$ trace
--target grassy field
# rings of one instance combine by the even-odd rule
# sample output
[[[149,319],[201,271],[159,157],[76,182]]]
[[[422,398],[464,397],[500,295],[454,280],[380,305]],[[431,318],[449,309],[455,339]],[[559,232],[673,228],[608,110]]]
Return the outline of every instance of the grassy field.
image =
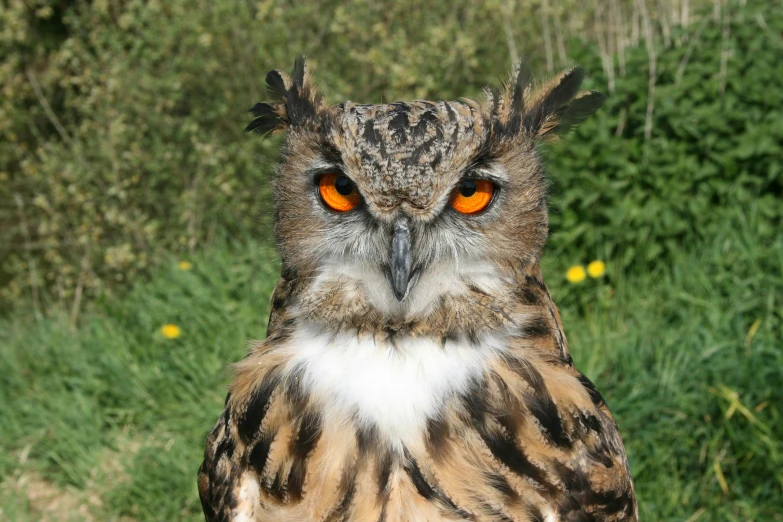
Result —
[[[53,314],[38,320],[22,306],[12,317],[0,320],[0,480],[0,518],[7,520],[200,520],[194,472],[200,464],[204,438],[221,410],[228,377],[227,364],[243,356],[247,340],[264,337],[269,297],[278,270],[275,253],[265,245],[228,242],[190,260],[193,269],[180,269],[176,258],[150,281],[138,284],[126,298],[101,300],[81,317],[79,327],[71,330],[66,314]],[[566,266],[591,259],[547,259],[545,273],[562,313],[576,363],[598,384],[613,409],[628,448],[644,521],[686,521],[783,520],[783,345],[783,238],[761,245],[755,234],[760,224],[753,209],[745,209],[724,225],[725,234],[686,249],[673,263],[650,272],[617,272],[609,258],[607,277],[570,285],[563,277]],[[183,333],[177,340],[164,339],[159,330],[165,322],[179,325]]]

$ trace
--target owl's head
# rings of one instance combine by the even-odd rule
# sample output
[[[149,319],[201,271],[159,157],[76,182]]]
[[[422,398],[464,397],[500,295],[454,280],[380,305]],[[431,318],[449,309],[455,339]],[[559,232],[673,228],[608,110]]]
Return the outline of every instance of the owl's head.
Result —
[[[526,273],[537,269],[547,234],[546,183],[537,144],[567,131],[595,112],[605,100],[599,92],[579,90],[584,72],[576,67],[533,89],[526,69],[517,66],[503,89],[487,89],[482,103],[469,100],[429,102],[417,101],[370,105],[347,102],[329,106],[315,86],[303,57],[297,60],[290,76],[278,70],[268,73],[266,80],[271,101],[257,104],[251,111],[255,118],[246,128],[265,135],[283,131],[287,132],[275,183],[275,231],[283,262],[283,275],[297,311],[325,324],[353,327],[370,324],[384,328],[414,328],[432,318],[451,323],[467,320],[461,312],[481,306],[502,309],[504,299],[512,299]]]

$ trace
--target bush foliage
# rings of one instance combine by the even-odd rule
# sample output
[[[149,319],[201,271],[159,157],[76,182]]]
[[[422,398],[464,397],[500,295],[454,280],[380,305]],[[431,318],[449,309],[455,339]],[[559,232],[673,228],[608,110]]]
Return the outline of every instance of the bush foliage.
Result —
[[[645,265],[671,259],[671,254],[696,240],[721,234],[719,226],[734,205],[759,212],[759,237],[767,241],[775,236],[783,223],[783,90],[774,87],[776,79],[783,78],[783,11],[761,0],[747,2],[742,9],[731,5],[730,22],[718,22],[710,15],[689,32],[687,44],[665,50],[657,57],[650,137],[646,137],[649,59],[645,48],[634,49],[626,58],[627,76],[616,82],[616,88],[601,111],[583,125],[565,146],[558,146],[551,154],[551,173],[558,186],[553,207],[553,246],[559,250],[587,249],[627,265],[635,261]],[[593,74],[593,85],[601,88],[606,81],[597,55],[586,53],[578,58]]]
[[[61,300],[117,287],[147,271],[163,251],[193,252],[220,231],[255,236],[267,234],[270,204],[267,186],[278,144],[241,135],[246,108],[264,97],[262,75],[271,68],[288,68],[296,54],[307,52],[330,99],[379,102],[393,99],[474,96],[510,68],[510,35],[523,56],[541,57],[540,18],[508,1],[434,3],[425,7],[411,0],[386,4],[355,1],[312,4],[158,1],[39,2],[31,4],[12,1],[0,8],[0,292],[8,303],[31,289],[48,288]],[[720,19],[709,15],[676,36],[681,45],[659,50],[651,138],[644,138],[648,93],[648,55],[642,47],[627,51],[625,77],[618,78],[606,108],[575,136],[549,150],[554,181],[552,249],[560,255],[581,258],[585,250],[631,262],[664,260],[680,241],[710,234],[722,206],[759,201],[768,236],[780,221],[781,92],[772,87],[783,72],[771,49],[780,49],[783,13],[758,0],[729,5]],[[569,47],[568,62],[581,62],[593,75],[591,85],[605,91],[608,79],[594,48],[576,40]],[[558,2],[553,18],[581,12],[578,1]],[[573,33],[588,33],[572,15],[569,24]],[[532,59],[533,68],[541,71],[544,61]]]
[[[27,285],[52,287],[60,297],[69,298],[77,290],[108,289],[145,271],[160,251],[193,250],[219,230],[261,232],[271,204],[266,187],[276,152],[276,144],[242,136],[245,110],[264,97],[263,75],[271,68],[288,68],[297,54],[307,52],[322,84],[335,99],[386,100],[397,97],[458,96],[478,89],[479,79],[508,68],[503,38],[484,38],[499,22],[501,1],[481,7],[466,1],[425,8],[412,1],[383,4],[329,2],[296,6],[272,1],[252,3],[190,1],[64,2],[45,0],[34,7],[15,1],[0,11],[0,84],[4,85],[0,108],[0,201],[0,286],[8,297],[18,297]]]

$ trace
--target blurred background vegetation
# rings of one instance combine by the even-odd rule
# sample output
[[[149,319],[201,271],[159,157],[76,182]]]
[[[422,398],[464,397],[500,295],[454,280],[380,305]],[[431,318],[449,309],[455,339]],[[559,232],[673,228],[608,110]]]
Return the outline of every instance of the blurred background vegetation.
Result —
[[[477,97],[483,85],[496,82],[521,55],[543,74],[577,62],[591,72],[590,86],[609,92],[608,107],[550,156],[555,187],[552,249],[557,252],[589,252],[620,259],[623,265],[664,261],[682,242],[715,234],[716,212],[753,201],[765,218],[764,237],[771,237],[780,224],[783,90],[775,87],[783,76],[782,10],[763,0],[699,6],[697,0],[578,2],[437,2],[426,6],[413,2],[325,2],[302,5],[281,2],[147,1],[46,2],[11,1],[0,13],[1,95],[0,110],[0,288],[5,304],[26,294],[39,301],[44,288],[60,302],[122,288],[150,270],[163,251],[194,251],[211,243],[219,232],[262,238],[268,233],[268,181],[278,145],[242,136],[245,110],[264,96],[263,73],[272,68],[289,68],[295,54],[308,53],[320,83],[332,99],[377,102],[408,98]]]
[[[271,202],[268,187],[280,142],[242,135],[247,108],[266,97],[262,78],[269,68],[289,69],[296,54],[307,53],[319,83],[332,101],[382,102],[396,99],[478,97],[483,86],[497,82],[521,56],[542,76],[577,63],[589,71],[588,85],[610,95],[606,107],[571,136],[546,150],[552,182],[552,231],[545,266],[579,365],[605,390],[626,438],[645,520],[783,520],[783,423],[780,418],[783,401],[783,247],[780,230],[783,212],[783,7],[778,0],[599,0],[381,1],[251,2],[192,0],[7,0],[0,5],[0,359],[2,414],[0,418],[0,514],[10,520],[130,520],[199,519],[194,479],[204,436],[220,410],[226,375],[220,369],[242,356],[244,339],[264,336],[266,303],[278,267],[269,231]],[[566,266],[603,258],[611,269],[604,281],[567,286],[561,275]],[[157,333],[162,322],[181,324],[183,339],[167,342]],[[194,270],[176,269],[176,259],[189,259]]]

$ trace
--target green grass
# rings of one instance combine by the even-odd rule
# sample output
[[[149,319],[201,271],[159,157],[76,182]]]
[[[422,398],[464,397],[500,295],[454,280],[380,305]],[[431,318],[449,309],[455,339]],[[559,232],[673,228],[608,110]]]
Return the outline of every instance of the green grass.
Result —
[[[193,258],[193,271],[179,271],[173,258],[169,268],[120,299],[104,298],[83,314],[78,329],[71,331],[66,315],[54,313],[38,321],[22,309],[0,322],[0,504],[4,520],[200,520],[195,474],[201,460],[204,438],[221,410],[228,377],[227,364],[244,356],[247,339],[264,337],[269,297],[277,272],[276,255],[263,245],[245,244],[226,245]],[[758,220],[751,214],[738,214],[721,237],[690,247],[671,264],[647,273],[616,272],[610,259],[607,277],[577,285],[565,284],[562,273],[569,264],[591,260],[547,259],[545,275],[559,304],[576,364],[598,384],[615,414],[627,445],[644,520],[783,520],[783,345],[783,238],[764,245],[757,241]],[[183,336],[173,341],[161,338],[160,325],[171,322],[182,326]],[[56,517],[45,513],[55,505],[61,510]]]

